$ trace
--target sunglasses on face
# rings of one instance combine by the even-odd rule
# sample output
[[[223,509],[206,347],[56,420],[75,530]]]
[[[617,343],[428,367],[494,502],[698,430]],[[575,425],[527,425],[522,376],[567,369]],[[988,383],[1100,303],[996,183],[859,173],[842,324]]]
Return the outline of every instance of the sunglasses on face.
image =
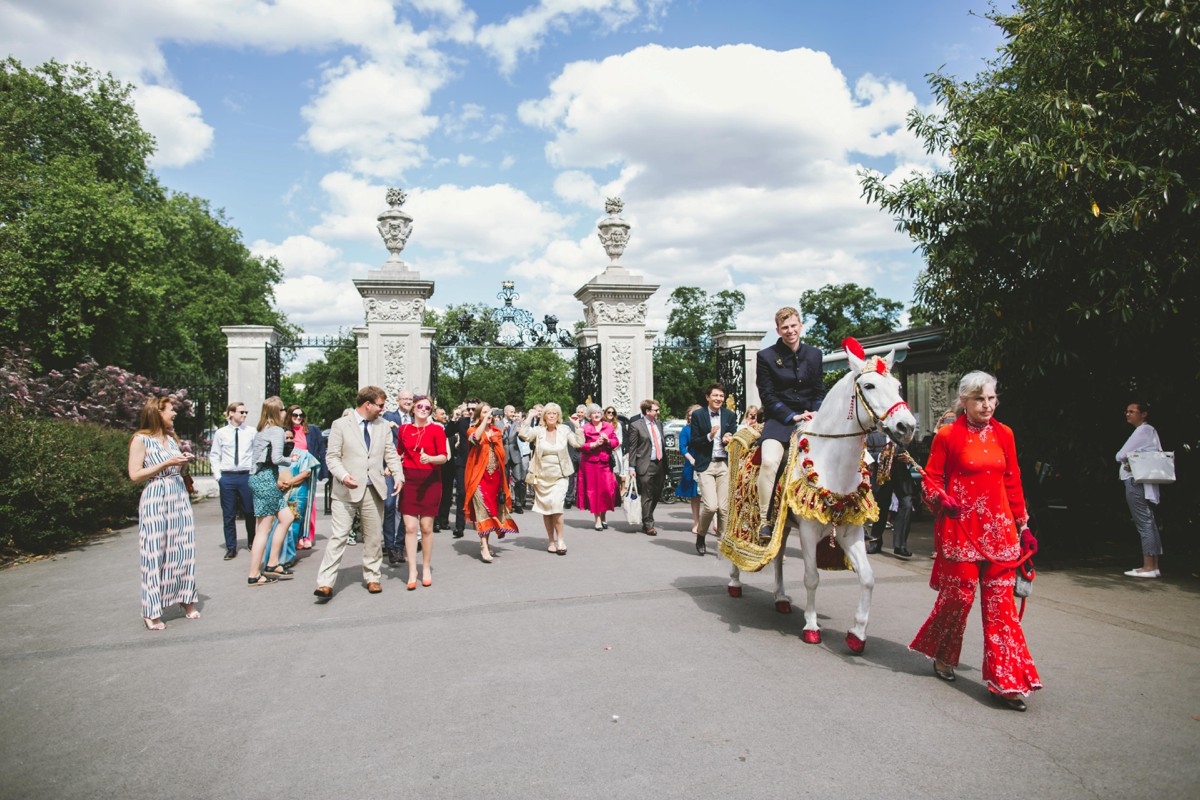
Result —
[[[432,407],[429,405],[419,404],[415,406],[415,410],[432,410]]]
[[[306,414],[298,412],[297,412],[292,414],[292,418],[304,418]]]

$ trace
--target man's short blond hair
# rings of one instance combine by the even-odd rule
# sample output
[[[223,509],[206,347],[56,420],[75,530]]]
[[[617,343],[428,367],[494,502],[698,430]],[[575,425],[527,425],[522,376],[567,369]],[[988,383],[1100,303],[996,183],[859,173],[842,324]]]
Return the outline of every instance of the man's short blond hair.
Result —
[[[779,309],[775,315],[775,322],[776,328],[781,327],[784,322],[793,316],[800,318],[800,313],[795,307],[786,306]]]

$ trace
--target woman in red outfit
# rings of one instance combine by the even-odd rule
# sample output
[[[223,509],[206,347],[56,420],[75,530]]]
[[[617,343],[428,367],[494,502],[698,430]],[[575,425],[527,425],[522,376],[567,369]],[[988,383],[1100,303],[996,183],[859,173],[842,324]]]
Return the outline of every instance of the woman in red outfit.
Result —
[[[404,542],[409,570],[407,590],[415,590],[417,581],[416,552],[419,528],[422,549],[422,586],[431,586],[431,560],[433,540],[433,523],[441,503],[442,475],[440,468],[448,459],[447,439],[443,428],[432,421],[432,402],[425,394],[414,397],[414,422],[400,426],[398,434],[398,449],[403,461],[404,487],[398,503],[398,511],[402,516],[406,531]]]
[[[502,441],[501,416],[493,416],[491,407],[483,402],[476,411],[467,432],[468,450],[464,475],[464,511],[466,519],[473,523],[480,538],[481,558],[485,563],[493,563],[488,537],[494,532],[502,540],[506,534],[520,532],[511,517],[512,501],[505,470],[505,454]]]
[[[932,444],[923,487],[927,502],[938,512],[935,529],[936,560],[931,585],[940,590],[932,612],[909,648],[933,659],[936,676],[953,682],[969,610],[973,604],[977,582],[982,588],[982,619],[984,631],[983,677],[994,697],[1015,710],[1026,711],[1025,697],[1042,685],[1027,646],[1014,603],[1015,570],[1024,549],[1036,552],[1036,542],[1026,527],[1028,521],[1012,430],[992,418],[997,404],[996,379],[986,372],[970,372],[959,381],[958,419],[938,431]]]

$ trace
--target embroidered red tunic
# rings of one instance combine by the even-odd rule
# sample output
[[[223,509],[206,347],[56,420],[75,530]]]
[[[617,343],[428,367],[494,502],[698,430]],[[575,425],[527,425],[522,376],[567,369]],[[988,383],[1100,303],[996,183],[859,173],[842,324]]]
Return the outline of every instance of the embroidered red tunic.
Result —
[[[1014,562],[1020,557],[1018,529],[1028,520],[1012,429],[993,419],[980,428],[970,424],[964,415],[938,431],[932,444],[924,484],[926,499],[931,501],[936,495],[935,487],[942,487],[962,508],[957,520],[940,513],[936,524],[937,554],[950,561],[969,561]]]

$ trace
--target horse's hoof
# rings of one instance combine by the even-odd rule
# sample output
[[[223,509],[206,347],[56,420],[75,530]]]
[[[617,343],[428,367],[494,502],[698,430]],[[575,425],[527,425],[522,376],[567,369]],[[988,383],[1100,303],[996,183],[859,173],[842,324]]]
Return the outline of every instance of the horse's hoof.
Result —
[[[742,597],[742,587],[730,585],[726,588],[730,597],[738,598]]]
[[[805,643],[812,644],[821,644],[821,634],[820,630],[804,630],[802,633],[802,639]]]
[[[775,603],[775,609],[778,613],[789,614],[793,611],[790,602],[786,600],[777,600]]]
[[[845,641],[848,648],[856,655],[862,654],[865,648],[865,641],[852,633],[847,633]]]

